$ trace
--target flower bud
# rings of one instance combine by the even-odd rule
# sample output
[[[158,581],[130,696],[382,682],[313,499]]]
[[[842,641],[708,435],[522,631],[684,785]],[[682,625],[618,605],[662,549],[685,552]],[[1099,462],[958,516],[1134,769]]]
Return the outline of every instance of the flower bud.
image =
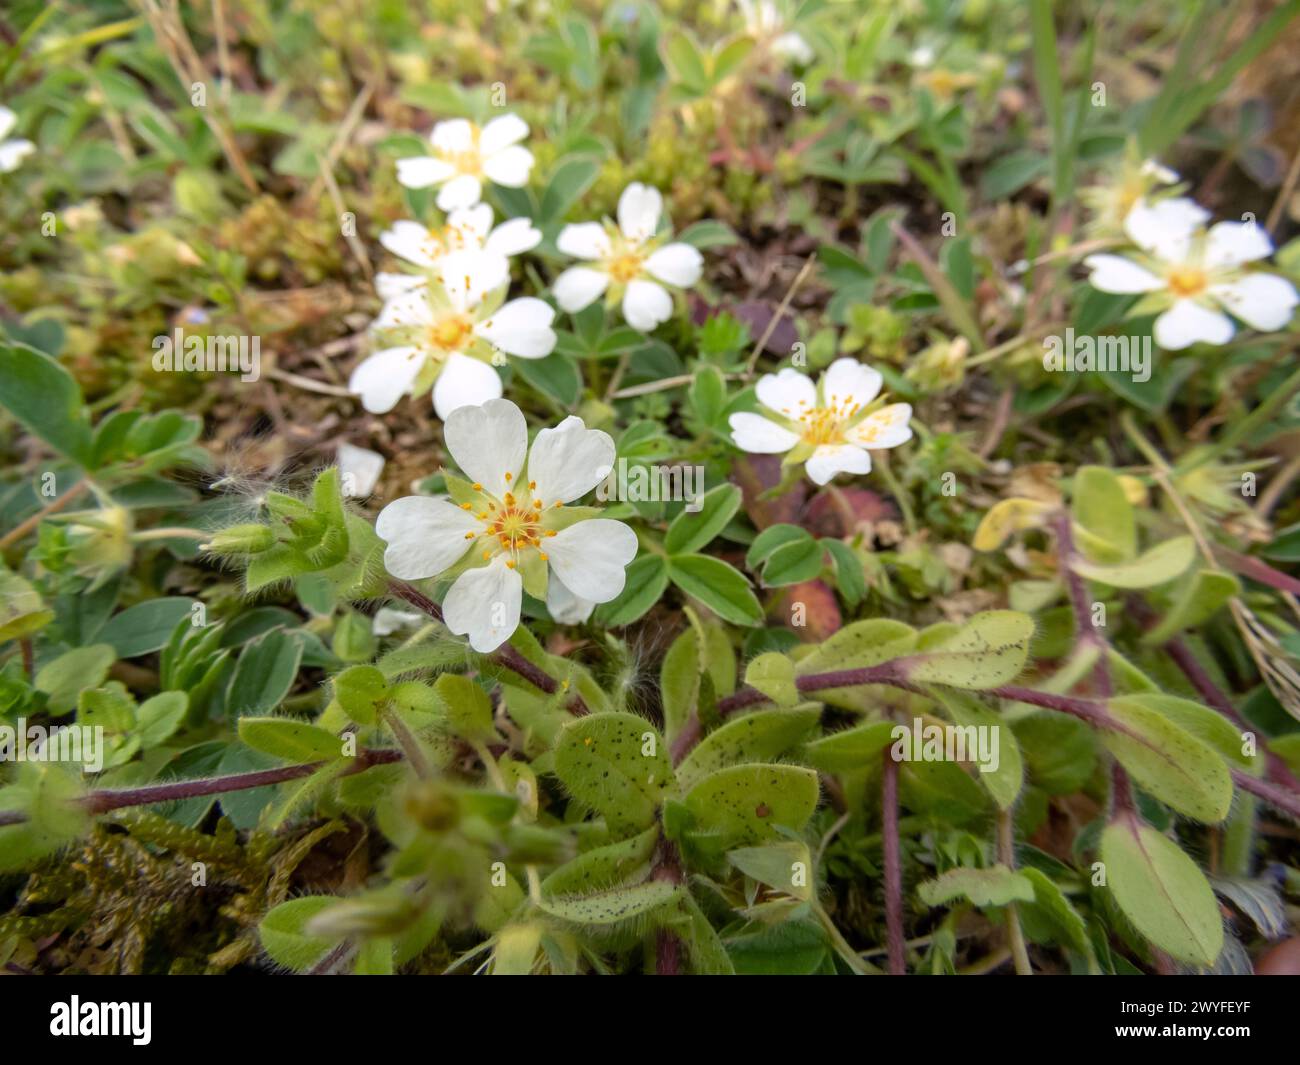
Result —
[[[230,527],[215,534],[209,542],[203,545],[203,549],[209,553],[223,555],[255,554],[268,550],[274,543],[274,534],[269,527],[258,524],[245,524]]]

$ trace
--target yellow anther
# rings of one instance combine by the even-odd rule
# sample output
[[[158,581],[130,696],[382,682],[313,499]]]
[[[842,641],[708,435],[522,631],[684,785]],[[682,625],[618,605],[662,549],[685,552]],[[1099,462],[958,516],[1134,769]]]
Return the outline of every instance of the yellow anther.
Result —
[[[472,484],[472,488],[476,491],[481,491],[483,487],[481,483],[475,482]]]

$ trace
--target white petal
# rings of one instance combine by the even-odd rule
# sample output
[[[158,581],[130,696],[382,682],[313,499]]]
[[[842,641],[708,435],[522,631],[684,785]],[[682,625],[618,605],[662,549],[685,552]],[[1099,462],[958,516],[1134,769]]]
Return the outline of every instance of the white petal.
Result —
[[[1159,200],[1152,205],[1141,199],[1131,208],[1124,225],[1127,233],[1138,246],[1168,261],[1182,262],[1186,259],[1194,232],[1210,217],[1209,213],[1187,197]]]
[[[502,256],[471,249],[452,253],[439,260],[436,271],[454,308],[459,311],[464,312],[478,305],[486,294],[509,283],[509,263]]]
[[[874,400],[879,393],[883,384],[883,377],[877,370],[850,358],[842,358],[834,361],[827,369],[821,378],[822,406],[832,406],[844,409],[853,408],[861,409]]]
[[[1230,312],[1256,330],[1265,331],[1278,331],[1288,324],[1300,299],[1293,285],[1281,276],[1265,273],[1250,273],[1233,282],[1212,286],[1209,291]]]
[[[478,359],[455,352],[446,361],[435,382],[432,399],[436,415],[445,422],[453,411],[466,407],[475,408],[502,395],[502,383],[499,375],[494,368]]]
[[[6,138],[15,126],[17,121],[16,115],[10,108],[0,105],[0,139]]]
[[[1209,229],[1204,262],[1209,269],[1234,266],[1268,257],[1273,251],[1272,242],[1263,227],[1257,223],[1220,222]]]
[[[444,438],[449,452],[472,482],[481,483],[490,494],[501,497],[513,484],[517,484],[527,450],[527,426],[520,408],[506,399],[493,399],[481,405],[461,407],[445,419]]]
[[[482,193],[481,181],[473,175],[462,174],[454,177],[445,184],[439,192],[436,201],[438,208],[446,213],[461,208],[471,207],[480,201]]]
[[[1092,271],[1089,280],[1093,287],[1106,293],[1127,294],[1154,291],[1166,287],[1163,280],[1130,259],[1121,256],[1105,254],[1093,254],[1082,261]]]
[[[425,285],[404,287],[404,291],[385,302],[378,316],[372,324],[371,328],[376,330],[428,326],[435,321]]]
[[[671,316],[673,307],[671,295],[657,283],[638,279],[628,283],[622,305],[623,315],[628,324],[642,333],[648,333]]]
[[[19,166],[24,158],[35,151],[35,146],[31,141],[23,139],[14,139],[0,144],[0,172],[11,172]]]
[[[703,265],[703,257],[697,249],[684,243],[671,243],[653,252],[645,262],[645,268],[652,276],[665,283],[684,288],[694,285],[700,279]]]
[[[411,293],[424,288],[428,283],[428,279],[422,275],[386,272],[380,272],[375,275],[375,285],[377,294],[387,303],[403,295]]]
[[[752,453],[784,453],[798,444],[800,438],[793,432],[758,414],[747,412],[731,414],[729,418],[734,443],[744,451]]]
[[[790,32],[781,35],[773,41],[771,47],[774,54],[799,64],[808,64],[815,58],[815,54],[802,36],[795,32]]]
[[[380,454],[372,450],[344,442],[339,444],[337,451],[337,461],[345,495],[355,498],[365,498],[372,493],[385,465],[385,458]]]
[[[450,154],[466,152],[473,148],[474,134],[474,127],[467,119],[457,118],[440,122],[434,126],[430,136],[431,143],[439,153]]]
[[[528,459],[527,480],[536,484],[532,492],[534,498],[541,500],[544,507],[552,506],[557,502],[568,503],[583,496],[608,475],[614,464],[616,450],[613,439],[603,431],[588,429],[580,418],[569,416],[558,427],[542,429],[534,440]]]
[[[381,607],[374,615],[372,621],[372,631],[375,636],[387,636],[401,629],[418,626],[426,620],[426,615],[419,612],[401,610],[389,607]]]
[[[784,367],[776,374],[767,374],[760,378],[756,387],[756,395],[759,402],[772,411],[797,419],[801,412],[817,405],[816,386],[808,376],[790,367]]]
[[[851,445],[820,445],[807,462],[805,468],[810,478],[819,485],[827,484],[837,473],[865,474],[871,470],[871,457],[864,449]]]
[[[573,267],[560,274],[553,283],[553,292],[561,308],[567,312],[572,313],[582,310],[601,296],[609,285],[609,278],[607,274],[587,267]]]
[[[482,248],[492,227],[493,213],[491,206],[484,203],[478,203],[473,206],[455,210],[447,217],[447,227],[451,238],[459,238],[460,247]]]
[[[1160,347],[1169,350],[1180,350],[1198,342],[1220,345],[1230,340],[1234,332],[1234,327],[1230,319],[1220,312],[1208,309],[1189,299],[1181,299],[1155,320],[1154,337]]]
[[[491,253],[506,256],[516,255],[531,250],[539,244],[542,238],[542,234],[529,219],[521,217],[509,220],[490,232],[484,244],[485,250]]]
[[[617,209],[619,227],[625,238],[636,243],[644,242],[656,232],[662,209],[662,196],[658,190],[635,181],[626,187],[620,197]]]
[[[595,603],[575,596],[563,583],[555,573],[551,572],[548,578],[546,605],[552,619],[559,624],[577,625],[586,622],[594,611]]]
[[[426,358],[420,349],[412,346],[402,346],[376,352],[356,367],[352,373],[348,385],[349,391],[361,397],[363,406],[369,413],[384,413],[392,409],[401,397],[409,391]]]
[[[1161,183],[1166,184],[1173,184],[1179,181],[1179,175],[1171,169],[1160,164],[1154,160],[1147,160],[1140,166],[1140,173],[1145,176],[1151,176]]]
[[[889,405],[869,415],[845,433],[846,439],[851,443],[870,449],[880,450],[897,446],[909,440],[913,435],[909,425],[913,410],[909,404],[901,403]]]
[[[484,156],[495,154],[503,149],[520,141],[528,135],[529,128],[526,122],[513,113],[507,113],[491,120],[483,127],[479,142],[480,150]]]
[[[610,601],[622,592],[625,582],[625,568],[635,559],[637,552],[637,536],[630,527],[621,522],[609,519],[589,519],[570,526],[545,542],[545,548],[552,570],[576,596],[598,603]]]
[[[534,160],[532,153],[521,146],[512,146],[483,159],[483,172],[489,181],[501,186],[513,188],[520,188],[527,185]]]
[[[391,228],[381,233],[379,238],[382,246],[393,254],[417,266],[430,267],[437,261],[437,253],[443,249],[426,227],[417,222],[406,220],[401,220],[394,223]]]
[[[476,327],[475,332],[496,347],[508,354],[526,358],[541,358],[553,352],[557,338],[552,326],[555,312],[545,301],[532,297],[522,297],[506,303],[487,320]]]
[[[387,545],[384,558],[385,569],[394,577],[404,580],[421,579],[437,575],[458,562],[472,545],[466,533],[483,531],[484,526],[476,517],[443,497],[406,496],[385,506],[376,520],[375,532]]]
[[[444,619],[451,632],[468,636],[471,647],[479,653],[490,653],[506,642],[518,626],[522,599],[522,580],[517,570],[507,567],[504,555],[498,555],[488,565],[468,570],[458,577],[443,601]]]
[[[582,259],[595,260],[604,258],[611,254],[611,244],[606,230],[600,223],[588,222],[589,223],[569,224],[562,229],[556,242],[557,249],[564,254]]]
[[[447,181],[454,175],[455,170],[448,162],[428,156],[403,158],[397,160],[397,175],[399,183],[405,187],[417,189],[424,188]]]

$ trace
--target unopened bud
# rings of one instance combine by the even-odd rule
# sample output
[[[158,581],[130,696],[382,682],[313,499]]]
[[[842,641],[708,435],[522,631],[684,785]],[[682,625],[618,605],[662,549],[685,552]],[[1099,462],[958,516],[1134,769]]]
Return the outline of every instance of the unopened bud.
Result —
[[[209,553],[226,555],[253,554],[268,550],[274,543],[274,534],[269,527],[257,524],[245,524],[231,527],[216,533],[208,543],[201,546]]]

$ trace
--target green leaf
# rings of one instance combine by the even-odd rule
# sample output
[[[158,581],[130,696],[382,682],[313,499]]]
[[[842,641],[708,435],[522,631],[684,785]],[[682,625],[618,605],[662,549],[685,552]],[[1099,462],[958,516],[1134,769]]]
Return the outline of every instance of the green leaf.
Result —
[[[816,650],[799,661],[796,671],[801,675],[852,669],[864,669],[899,658],[915,648],[917,631],[904,623],[887,619],[869,619],[851,624],[839,630],[818,646]]]
[[[708,88],[709,80],[702,52],[692,38],[685,31],[677,31],[666,36],[663,40],[662,47],[665,64],[669,69],[675,81],[681,83],[690,89],[701,92]]]
[[[840,731],[805,745],[799,757],[819,770],[830,773],[849,772],[880,764],[882,752],[894,742],[894,731],[897,726],[892,721],[882,720]]]
[[[748,876],[770,887],[805,901],[813,897],[813,877],[811,856],[807,844],[800,841],[785,841],[756,847],[736,848],[726,854],[731,864]]]
[[[1107,710],[1115,725],[1103,730],[1103,742],[1140,786],[1176,811],[1203,822],[1218,823],[1226,817],[1232,800],[1233,786],[1228,769],[1219,753],[1207,743],[1181,728],[1163,713],[1147,705],[1148,696],[1122,696],[1108,701]]]
[[[571,923],[589,926],[608,926],[642,916],[671,902],[681,889],[673,882],[656,880],[632,886],[614,888],[590,895],[565,898],[542,898],[540,906],[545,912]]]
[[[139,603],[122,611],[110,619],[98,635],[98,639],[113,645],[119,658],[129,658],[157,651],[165,645],[182,619],[189,616],[196,600],[186,597],[165,597]]]
[[[812,919],[786,921],[759,931],[730,937],[724,941],[738,975],[809,975],[823,970],[829,954],[829,945],[825,930]]]
[[[1137,705],[1165,716],[1181,729],[1205,742],[1229,762],[1243,768],[1252,768],[1256,759],[1243,753],[1244,740],[1242,731],[1221,714],[1195,701],[1157,692],[1124,695],[1121,702],[1129,706]]]
[[[71,710],[76,703],[78,694],[83,690],[100,686],[117,656],[111,645],[101,643],[71,650],[60,655],[40,668],[35,677],[35,688],[48,694],[48,706],[52,715],[59,716]]]
[[[685,804],[699,824],[722,839],[742,843],[764,843],[779,835],[778,827],[797,832],[803,828],[815,809],[819,798],[819,788],[816,771],[782,764],[735,765],[718,770],[695,783],[685,797]]]
[[[705,219],[691,225],[676,235],[676,242],[686,243],[699,249],[732,245],[738,243],[738,238],[733,230],[726,223],[711,219]]]
[[[753,626],[760,624],[763,619],[762,607],[743,574],[722,560],[705,555],[689,555],[669,559],[668,576],[682,591],[701,602],[724,620],[738,625]]]
[[[542,895],[552,897],[585,894],[624,882],[639,872],[647,870],[659,837],[658,829],[653,826],[638,834],[624,840],[588,851],[560,866],[542,881]]]
[[[0,568],[0,642],[26,637],[37,631],[54,619],[56,613],[45,606],[38,592],[22,577]]]
[[[769,587],[781,587],[796,584],[816,578],[822,569],[824,553],[822,544],[810,538],[806,540],[797,540],[778,547],[768,558],[762,572],[762,583]]]
[[[1021,918],[1027,920],[1038,915],[1051,930],[1053,938],[1079,952],[1086,954],[1089,950],[1086,923],[1066,897],[1059,886],[1040,870],[1032,867],[1025,867],[1018,872],[1031,882],[1034,890],[1034,901],[1021,910]]]
[[[677,778],[682,788],[688,789],[710,773],[727,766],[773,760],[797,745],[815,726],[820,716],[820,707],[813,705],[788,709],[756,711],[727,722],[704,737],[677,768]]]
[[[332,896],[304,896],[277,905],[266,914],[258,929],[262,946],[276,963],[295,972],[305,972],[334,946],[334,940],[306,934],[304,928],[309,921],[327,908],[337,904],[341,900]]]
[[[599,175],[600,160],[587,156],[574,156],[562,160],[555,170],[541,200],[540,219],[543,223],[559,222],[573,205],[585,194]]]
[[[1099,854],[1105,867],[1106,883],[1121,911],[1151,943],[1180,961],[1208,966],[1216,960],[1224,944],[1222,919],[1211,886],[1196,864],[1167,837],[1130,816],[1107,826],[1102,835]]]
[[[1086,578],[1118,588],[1133,589],[1153,587],[1174,579],[1186,571],[1195,558],[1196,549],[1192,536],[1179,536],[1158,545],[1130,562],[1113,565],[1099,565],[1078,558],[1072,568]]]
[[[640,618],[661,599],[668,582],[668,567],[664,558],[655,554],[646,554],[636,559],[627,568],[624,589],[614,600],[599,607],[596,613],[596,621],[612,629],[631,624]]]
[[[264,714],[278,706],[293,687],[303,652],[303,642],[280,630],[272,630],[245,645],[237,660],[226,691],[226,708],[235,716]]]
[[[305,722],[282,718],[242,716],[238,724],[238,736],[248,747],[290,762],[305,763],[338,759],[343,756],[343,742],[341,738],[325,729]]]
[[[701,683],[701,668],[698,636],[693,626],[681,633],[669,648],[660,669],[660,693],[666,733],[669,742],[673,741],[680,730],[697,710]]]
[[[1159,624],[1144,635],[1141,641],[1149,646],[1158,646],[1170,640],[1181,631],[1199,626],[1211,617],[1232,598],[1241,592],[1240,582],[1232,575],[1218,570],[1198,569],[1190,582],[1181,582],[1176,598]]]
[[[1023,761],[1012,729],[1000,714],[978,702],[964,692],[936,690],[932,693],[945,709],[956,727],[982,729],[986,730],[985,735],[997,738],[996,767],[987,769],[977,762],[975,778],[984,786],[1001,809],[1008,810],[1013,806],[1021,791],[1024,773]],[[976,744],[968,742],[965,747],[968,753],[979,749]]]
[[[830,552],[835,571],[837,587],[847,603],[851,606],[856,606],[865,598],[866,590],[865,569],[861,557],[850,547],[842,541],[831,538],[821,540],[821,545]]]
[[[1028,615],[1013,611],[989,611],[974,616],[956,632],[921,654],[905,659],[903,667],[909,680],[944,684],[955,687],[979,690],[992,688],[1015,680],[1024,669],[1034,631],[1034,622]]]
[[[996,865],[986,869],[958,868],[950,870],[935,879],[921,884],[917,891],[920,897],[928,906],[942,906],[959,899],[966,899],[978,907],[1005,906],[1016,901],[1030,902],[1035,898],[1034,886],[1028,878],[1004,865]]]
[[[779,706],[792,707],[799,701],[799,694],[795,684],[794,662],[787,656],[778,652],[770,652],[758,656],[747,665],[745,675],[745,683],[761,692]]]
[[[580,399],[582,388],[582,374],[575,362],[559,351],[540,359],[515,359],[510,362],[521,377],[539,391],[555,400],[564,407],[572,407]]]
[[[136,712],[137,734],[143,747],[149,749],[159,745],[172,736],[180,726],[187,710],[189,701],[187,693],[182,691],[166,691],[153,696],[140,705]]]
[[[777,549],[784,545],[800,541],[812,541],[812,537],[805,529],[791,524],[779,523],[768,527],[759,533],[750,546],[745,561],[747,568],[753,570],[768,559]]]
[[[70,373],[52,358],[26,345],[0,342],[0,402],[20,424],[57,451],[83,466],[89,466],[91,453],[91,430],[80,388]]]
[[[668,528],[664,543],[665,550],[671,555],[689,555],[699,550],[711,542],[732,519],[741,504],[742,492],[737,486],[727,483],[718,486],[708,492],[699,500],[700,508],[695,514],[685,510],[675,518]]]
[[[604,816],[611,831],[623,837],[643,830],[654,821],[664,796],[675,783],[664,742],[655,727],[643,718],[624,712],[606,712],[587,715],[566,726],[555,747],[555,772],[568,791],[581,802]]]
[[[448,724],[454,733],[471,742],[488,742],[498,737],[493,722],[492,705],[486,691],[471,679],[459,674],[443,673],[435,683],[435,689],[445,704]]]
[[[377,667],[365,665],[356,665],[344,670],[333,678],[335,698],[348,717],[359,724],[372,725],[376,723],[379,711],[389,695],[388,683],[384,673]]]
[[[1073,486],[1073,514],[1076,521],[1093,536],[1111,546],[1118,554],[1118,560],[1132,559],[1137,554],[1137,527],[1135,514],[1118,477],[1107,468],[1096,466],[1083,466],[1075,475]]]

